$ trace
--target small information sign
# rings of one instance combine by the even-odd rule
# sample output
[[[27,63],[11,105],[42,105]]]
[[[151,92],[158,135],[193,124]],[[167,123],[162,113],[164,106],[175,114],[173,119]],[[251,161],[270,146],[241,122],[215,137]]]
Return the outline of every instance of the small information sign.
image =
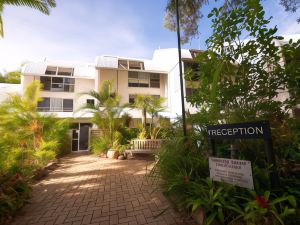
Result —
[[[242,187],[252,189],[254,189],[252,173],[251,162],[246,160],[242,160],[230,159],[223,158],[209,157],[209,161],[210,177],[212,180],[222,182],[228,183]]]

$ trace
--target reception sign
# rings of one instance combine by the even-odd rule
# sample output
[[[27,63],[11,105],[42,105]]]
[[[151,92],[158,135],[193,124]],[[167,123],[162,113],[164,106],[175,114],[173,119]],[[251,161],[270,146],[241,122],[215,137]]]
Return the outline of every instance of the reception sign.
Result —
[[[267,161],[270,165],[269,170],[270,179],[271,183],[271,187],[275,189],[279,189],[280,187],[279,177],[276,164],[275,156],[273,148],[271,132],[270,126],[268,121],[256,121],[254,122],[239,123],[233,124],[229,124],[211,125],[207,126],[207,136],[210,142],[211,146],[211,156],[216,156],[216,141],[224,140],[245,139],[264,139],[265,145],[266,155]],[[241,163],[240,167],[235,167],[241,160],[214,158],[210,158],[211,179],[218,181],[222,181],[235,184],[239,186],[253,189],[253,183],[252,178],[251,165],[250,161],[245,161],[244,160],[245,164]],[[216,160],[227,160],[222,163]]]
[[[214,181],[224,182],[246,188],[253,189],[254,189],[252,173],[251,163],[250,161],[242,160],[231,159],[221,158],[209,157],[210,178]]]
[[[208,138],[213,139],[248,139],[257,138],[266,139],[271,138],[271,134],[270,127],[268,121],[261,121],[257,122],[253,122],[234,124],[229,124],[213,125],[207,126],[207,130]]]

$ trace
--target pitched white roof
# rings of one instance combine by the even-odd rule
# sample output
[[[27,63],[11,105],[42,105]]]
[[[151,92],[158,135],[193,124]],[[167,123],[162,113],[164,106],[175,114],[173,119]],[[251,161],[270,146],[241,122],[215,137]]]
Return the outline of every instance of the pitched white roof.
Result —
[[[144,59],[132,58],[125,57],[113,56],[101,55],[103,56],[97,56],[95,66],[98,68],[108,68],[117,69],[118,67],[118,60],[126,60],[139,61],[144,62],[144,65],[145,71],[152,71],[167,72],[161,65],[161,63],[157,63],[156,61]]]
[[[45,74],[45,73],[47,66],[61,67],[65,67],[67,68],[69,67],[74,68],[74,77],[78,77],[85,78],[94,79],[96,73],[94,65],[90,64],[86,64],[80,63],[82,64],[69,62],[55,61],[43,61],[41,62],[37,62],[25,64],[22,69],[22,75],[41,75]]]

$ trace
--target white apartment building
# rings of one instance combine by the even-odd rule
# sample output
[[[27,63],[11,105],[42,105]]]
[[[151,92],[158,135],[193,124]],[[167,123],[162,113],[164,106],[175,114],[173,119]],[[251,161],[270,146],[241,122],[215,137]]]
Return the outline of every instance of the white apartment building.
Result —
[[[41,92],[41,96],[44,100],[38,104],[38,108],[41,113],[54,113],[59,118],[72,118],[74,122],[72,133],[72,151],[84,151],[89,149],[89,141],[90,129],[92,125],[90,121],[92,114],[83,112],[78,109],[86,103],[92,103],[96,100],[82,94],[93,90],[98,91],[104,81],[109,80],[113,81],[113,88],[121,97],[121,104],[133,102],[136,94],[144,94],[156,96],[160,96],[165,98],[166,110],[160,113],[162,116],[173,119],[181,115],[181,98],[179,73],[178,52],[177,48],[171,48],[169,49],[161,49],[155,50],[152,59],[148,60],[115,56],[97,56],[95,62],[91,63],[77,63],[47,60],[26,64],[22,69],[21,85],[11,88],[5,84],[0,87],[0,101],[4,99],[7,93],[17,92],[22,94],[28,85],[34,80],[38,80],[42,83],[44,88]],[[200,50],[194,50],[182,49],[182,56],[183,74],[187,66],[193,66],[193,59]],[[129,113],[133,119],[132,126],[136,126],[137,120],[141,118],[140,110],[124,109],[124,113]],[[184,81],[184,95],[187,96],[193,91],[189,82]],[[291,38],[298,40],[300,35],[286,36],[286,40],[275,42],[280,46]],[[186,112],[194,113],[198,110],[185,101]],[[279,94],[278,99],[283,101],[288,95],[288,91]]]
[[[109,80],[113,81],[113,90],[117,92],[121,97],[121,104],[133,102],[136,94],[144,94],[163,97],[166,99],[165,104],[166,110],[159,114],[171,119],[181,115],[181,105],[180,86],[178,56],[178,51],[176,47],[172,49],[163,49],[155,50],[152,60],[139,59],[114,56],[97,56],[94,63],[78,63],[54,61],[47,60],[39,62],[29,63],[22,68],[21,87],[21,94],[31,82],[38,79],[43,85],[43,89],[41,93],[43,101],[38,104],[38,110],[42,113],[54,113],[59,118],[72,118],[74,122],[72,134],[72,151],[83,151],[89,149],[89,139],[91,124],[90,119],[93,115],[79,110],[85,103],[94,103],[95,99],[83,94],[92,90],[98,91],[104,81]],[[195,54],[196,50],[192,50],[182,49],[183,69],[186,62],[191,62]],[[136,126],[137,120],[141,118],[141,114],[140,110],[128,109],[123,110],[132,116],[133,122],[132,126]],[[187,111],[195,112],[195,109],[185,102]]]

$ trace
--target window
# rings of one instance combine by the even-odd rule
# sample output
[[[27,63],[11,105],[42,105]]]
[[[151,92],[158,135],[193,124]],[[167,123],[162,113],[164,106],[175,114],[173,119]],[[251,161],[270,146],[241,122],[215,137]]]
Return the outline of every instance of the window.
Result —
[[[136,61],[124,59],[119,59],[118,62],[118,67],[119,69],[134,70],[145,70],[144,63],[143,61]]]
[[[140,61],[129,61],[129,69],[136,70],[144,70],[144,63]]]
[[[38,111],[50,111],[50,98],[43,98],[43,100],[39,102],[38,101],[37,109],[38,107]]]
[[[45,73],[46,75],[50,75],[67,76],[73,76],[74,72],[74,68],[68,67],[70,68],[66,67],[61,67],[51,66],[47,66]]]
[[[90,105],[94,106],[95,104],[95,100],[93,99],[87,99],[87,104]]]
[[[129,102],[130,104],[134,104],[135,102],[135,96],[137,95],[130,94],[129,97]]]
[[[193,88],[186,88],[186,96],[189,96],[197,92],[197,89]]]
[[[64,78],[64,92],[74,92],[75,80],[74,78]]]
[[[150,87],[153,88],[160,88],[160,74],[150,74]]]
[[[149,87],[149,74],[145,73],[139,73],[138,75],[139,83],[139,87]]]
[[[64,79],[60,77],[52,77],[52,80],[51,91],[64,91],[63,84]]]
[[[43,98],[43,100],[42,101],[38,103],[37,107],[38,111],[47,112],[72,112],[73,110],[73,99],[69,99],[51,98]]]
[[[51,77],[45,77],[41,76],[40,78],[40,82],[43,86],[43,90],[45,90],[50,91],[51,89]]]
[[[119,60],[118,63],[118,68],[121,69],[128,69],[128,61],[126,60]]]
[[[74,68],[68,68],[58,67],[58,70],[57,75],[64,76],[73,76],[73,74]]]
[[[40,79],[41,84],[43,84],[43,89],[47,91],[60,92],[74,92],[75,79],[73,78],[54,77],[51,77],[41,76]]]
[[[60,111],[64,111],[62,110],[63,108],[63,99],[57,98],[50,98],[50,111],[56,112]]]
[[[73,110],[73,99],[63,99],[63,112],[72,112]]]
[[[129,94],[129,102],[130,104],[134,104],[135,103],[135,99],[136,95],[134,94]],[[152,98],[160,98],[160,95],[151,95]]]
[[[156,88],[160,88],[160,74],[148,73],[132,71],[129,71],[128,74],[128,86],[131,87],[147,87]]]
[[[128,86],[131,87],[139,87],[139,81],[138,76],[139,78],[138,73],[138,72],[129,71],[128,74]]]
[[[50,75],[56,75],[57,69],[57,67],[49,66],[47,66],[47,68],[45,72],[45,74]]]

